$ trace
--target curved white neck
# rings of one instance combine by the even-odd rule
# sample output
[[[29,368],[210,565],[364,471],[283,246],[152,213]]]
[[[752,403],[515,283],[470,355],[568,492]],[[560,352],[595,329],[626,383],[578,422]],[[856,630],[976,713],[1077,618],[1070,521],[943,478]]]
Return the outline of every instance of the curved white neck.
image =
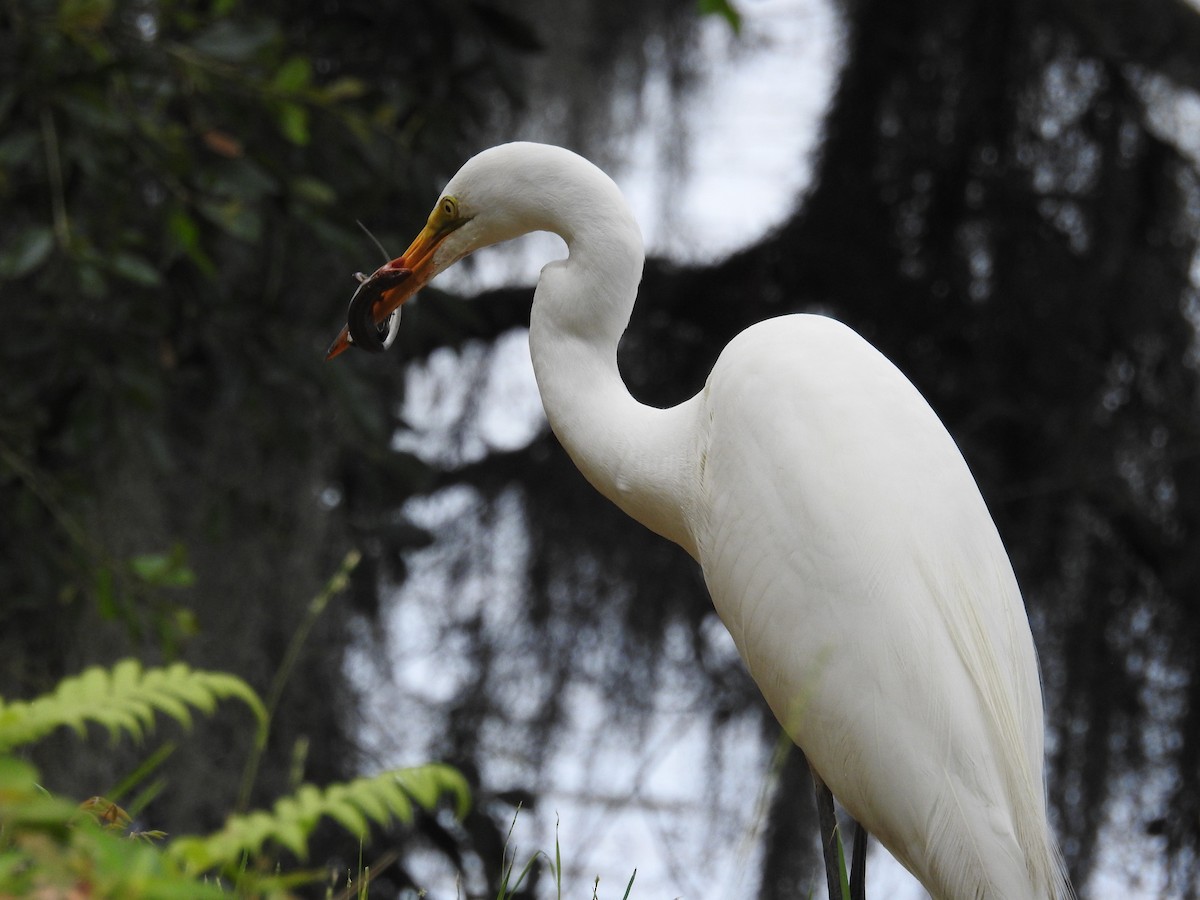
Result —
[[[644,254],[639,230],[616,186],[596,169],[597,177],[570,184],[574,202],[561,208],[587,210],[575,221],[548,221],[544,227],[561,235],[567,243],[569,258],[549,264],[542,270],[531,311],[530,340],[532,363],[547,417],[558,439],[589,482],[633,518],[696,555],[690,498],[694,496],[695,431],[690,425],[691,401],[666,410],[645,406],[631,396],[620,375],[616,356],[618,342],[628,323],[642,272]]]

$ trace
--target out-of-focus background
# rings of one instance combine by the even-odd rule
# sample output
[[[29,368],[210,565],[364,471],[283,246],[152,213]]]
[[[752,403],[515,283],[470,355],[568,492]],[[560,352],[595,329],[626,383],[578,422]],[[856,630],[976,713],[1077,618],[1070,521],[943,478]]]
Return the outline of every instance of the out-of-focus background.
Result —
[[[322,362],[360,270],[382,261],[358,219],[395,255],[415,236],[444,181],[476,150],[517,137],[563,143],[593,158],[623,185],[643,223],[651,257],[620,362],[635,396],[665,406],[696,392],[721,347],[745,325],[785,312],[821,311],[856,327],[916,382],[962,447],[1015,562],[1039,648],[1048,703],[1049,800],[1073,879],[1082,897],[1194,897],[1200,889],[1200,255],[1200,12],[1185,0],[741,0],[735,6],[694,0],[449,0],[437,3],[18,0],[0,10],[0,696],[30,697],[86,666],[130,656],[233,671],[265,693],[313,597],[350,548],[365,553],[351,588],[320,614],[282,697],[254,800],[265,804],[304,778],[318,783],[437,758],[460,767],[476,793],[468,819],[431,814],[364,847],[366,859],[396,848],[400,860],[375,875],[372,897],[494,897],[506,833],[518,857],[561,846],[565,896],[620,897],[635,867],[634,898],[795,897],[822,890],[808,777],[797,754],[777,753],[778,731],[711,610],[698,570],[684,553],[623,518],[584,483],[547,430],[529,370],[524,331],[535,273],[562,245],[547,239],[484,255],[410,304],[394,351]],[[144,821],[172,833],[212,829],[232,807],[254,728],[234,708],[181,734]],[[48,788],[76,798],[101,793],[148,751],[62,733],[32,749]],[[921,896],[881,850],[869,862],[868,897]],[[359,848],[331,831],[315,846],[313,865],[354,867]],[[535,874],[522,897],[553,897],[549,876]]]

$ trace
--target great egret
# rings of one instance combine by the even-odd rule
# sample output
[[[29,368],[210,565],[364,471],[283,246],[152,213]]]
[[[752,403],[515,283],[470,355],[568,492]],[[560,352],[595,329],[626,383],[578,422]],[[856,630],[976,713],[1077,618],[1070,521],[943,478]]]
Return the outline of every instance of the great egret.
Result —
[[[529,339],[534,371],[550,426],[588,482],[633,518],[684,548],[701,565],[714,605],[772,711],[832,793],[936,898],[1067,898],[1070,893],[1047,821],[1043,782],[1043,705],[1034,646],[1012,567],[980,493],[955,443],[918,391],[893,364],[848,327],[818,315],[789,315],[763,322],[739,334],[721,353],[701,393],[670,409],[653,409],[632,399],[618,372],[616,350],[634,304],[645,257],[640,231],[619,189],[600,169],[565,148],[514,142],[486,150],[468,161],[447,185],[425,226],[405,254],[362,281],[329,359],[352,345],[380,351],[398,308],[433,277],[474,250],[537,230],[558,233],[570,255],[543,267],[534,296]]]

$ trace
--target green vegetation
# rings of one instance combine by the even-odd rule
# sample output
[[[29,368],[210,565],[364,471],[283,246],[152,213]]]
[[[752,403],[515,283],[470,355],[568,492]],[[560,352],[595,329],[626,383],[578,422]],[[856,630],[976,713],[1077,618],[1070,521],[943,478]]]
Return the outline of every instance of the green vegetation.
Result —
[[[165,786],[162,781],[148,785],[129,802],[123,796],[143,783],[175,749],[169,743],[150,755],[111,792],[76,803],[55,795],[41,785],[37,768],[16,754],[65,727],[87,740],[90,724],[104,728],[112,746],[125,737],[141,743],[154,729],[160,715],[191,731],[195,711],[211,717],[221,700],[238,700],[253,714],[255,735],[243,774],[239,808],[254,785],[280,695],[311,628],[332,597],[345,589],[359,554],[351,552],[333,578],[311,602],[278,671],[267,703],[242,679],[229,673],[197,670],[181,662],[148,669],[135,659],[124,659],[109,668],[97,666],[61,680],[51,692],[28,701],[0,699],[0,897],[36,895],[130,898],[276,897],[323,877],[323,872],[294,867],[309,859],[309,839],[323,818],[335,822],[362,844],[374,826],[413,822],[414,806],[433,811],[449,795],[459,820],[470,811],[471,792],[464,778],[453,768],[436,764],[388,771],[322,787],[302,783],[267,809],[229,815],[221,828],[208,835],[174,835],[139,827],[134,819]],[[369,877],[359,879],[360,893]]]
[[[513,829],[520,814],[519,807],[511,822],[505,839],[497,900],[512,900],[523,895],[519,893],[539,862],[545,862],[554,879],[556,900],[562,900],[563,895],[562,882],[563,868],[561,852],[556,830],[554,859],[552,861],[544,851],[539,851],[530,856],[520,871],[515,873],[516,857],[509,849]],[[629,900],[637,873],[635,868],[630,877],[621,900]],[[593,883],[592,900],[599,900],[599,887],[600,879],[597,875]]]
[[[59,726],[71,726],[82,736],[86,735],[86,722],[91,721],[105,726],[114,741],[124,733],[140,740],[152,726],[157,712],[168,714],[185,727],[191,727],[190,707],[212,714],[218,700],[232,697],[242,700],[254,713],[259,725],[259,744],[265,739],[267,713],[258,697],[242,679],[222,673],[193,671],[180,662],[164,669],[145,670],[136,660],[127,659],[117,663],[111,670],[94,667],[77,676],[64,679],[53,693],[28,702],[0,700],[0,753],[46,736]]]
[[[323,873],[280,868],[279,853],[285,850],[301,863],[307,858],[309,837],[320,820],[330,818],[361,841],[367,838],[372,824],[411,823],[415,805],[431,811],[449,794],[460,817],[467,813],[471,794],[462,776],[448,766],[434,765],[395,770],[322,788],[305,784],[267,810],[231,816],[222,828],[210,835],[173,837],[160,831],[137,830],[130,815],[110,799],[95,797],[78,804],[53,795],[40,785],[37,769],[13,754],[17,749],[65,725],[85,736],[87,721],[103,724],[114,741],[120,737],[143,738],[153,727],[156,714],[164,714],[190,728],[192,710],[213,714],[217,700],[235,697],[255,713],[260,741],[265,738],[268,722],[265,707],[247,683],[229,674],[193,670],[181,664],[161,669],[143,669],[135,660],[124,660],[110,670],[95,668],[63,681],[54,692],[27,702],[0,702],[0,896],[84,896],[106,898],[178,898],[284,896],[289,888],[316,880]]]
[[[423,76],[482,27],[476,2],[379,10],[380,34],[445,34],[446,40],[400,53],[380,40],[359,48],[360,13],[316,4],[111,0],[27,0],[0,9],[0,329],[6,335],[0,369],[0,696],[40,699],[5,705],[5,752],[19,750],[61,795],[83,798],[141,765],[126,741],[102,755],[62,734],[36,740],[59,725],[138,737],[158,713],[181,723],[232,696],[254,707],[259,728],[196,729],[175,747],[155,789],[169,791],[153,826],[179,835],[257,807],[308,814],[271,805],[296,790],[295,768],[315,784],[355,784],[350,692],[340,673],[348,609],[320,616],[329,595],[304,605],[352,545],[395,559],[397,539],[380,526],[423,473],[413,459],[387,450],[399,371],[367,381],[350,366],[323,367],[320,350],[370,249],[354,221],[361,218],[395,244],[386,219],[410,210],[403,186],[431,182],[431,145],[449,149],[474,121],[458,101],[466,77],[446,69],[435,91]],[[352,794],[320,794],[321,814],[380,821]],[[356,600],[373,595],[374,566],[355,585]],[[272,719],[270,742],[262,732],[263,708]],[[341,502],[318,503],[324,490]],[[355,487],[340,484],[352,468]]]

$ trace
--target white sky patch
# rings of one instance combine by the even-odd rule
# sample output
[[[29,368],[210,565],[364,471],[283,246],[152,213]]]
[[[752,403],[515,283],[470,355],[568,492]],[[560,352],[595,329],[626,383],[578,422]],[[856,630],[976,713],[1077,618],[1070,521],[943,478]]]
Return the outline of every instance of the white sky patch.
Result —
[[[789,217],[811,183],[821,124],[843,59],[840,24],[832,5],[824,0],[760,0],[738,4],[744,20],[741,35],[734,35],[725,20],[709,15],[701,24],[700,52],[705,58],[704,70],[686,103],[686,170],[680,180],[671,172],[654,123],[671,117],[665,74],[651,75],[643,89],[642,128],[612,154],[626,163],[609,172],[625,194],[642,229],[648,253],[683,263],[711,262],[756,243]],[[561,239],[550,235],[535,235],[475,254],[475,266],[453,268],[438,279],[446,289],[467,294],[502,285],[533,284],[543,264],[566,255]]]
[[[841,64],[840,23],[831,6],[811,0],[764,0],[739,4],[744,17],[743,33],[736,35],[716,16],[702,22],[700,49],[708,69],[686,103],[688,169],[677,198],[664,198],[656,187],[664,173],[637,161],[654,159],[652,152],[626,154],[632,165],[616,174],[642,224],[650,252],[684,263],[708,263],[758,242],[790,216],[813,177],[813,161],[821,126]]]

